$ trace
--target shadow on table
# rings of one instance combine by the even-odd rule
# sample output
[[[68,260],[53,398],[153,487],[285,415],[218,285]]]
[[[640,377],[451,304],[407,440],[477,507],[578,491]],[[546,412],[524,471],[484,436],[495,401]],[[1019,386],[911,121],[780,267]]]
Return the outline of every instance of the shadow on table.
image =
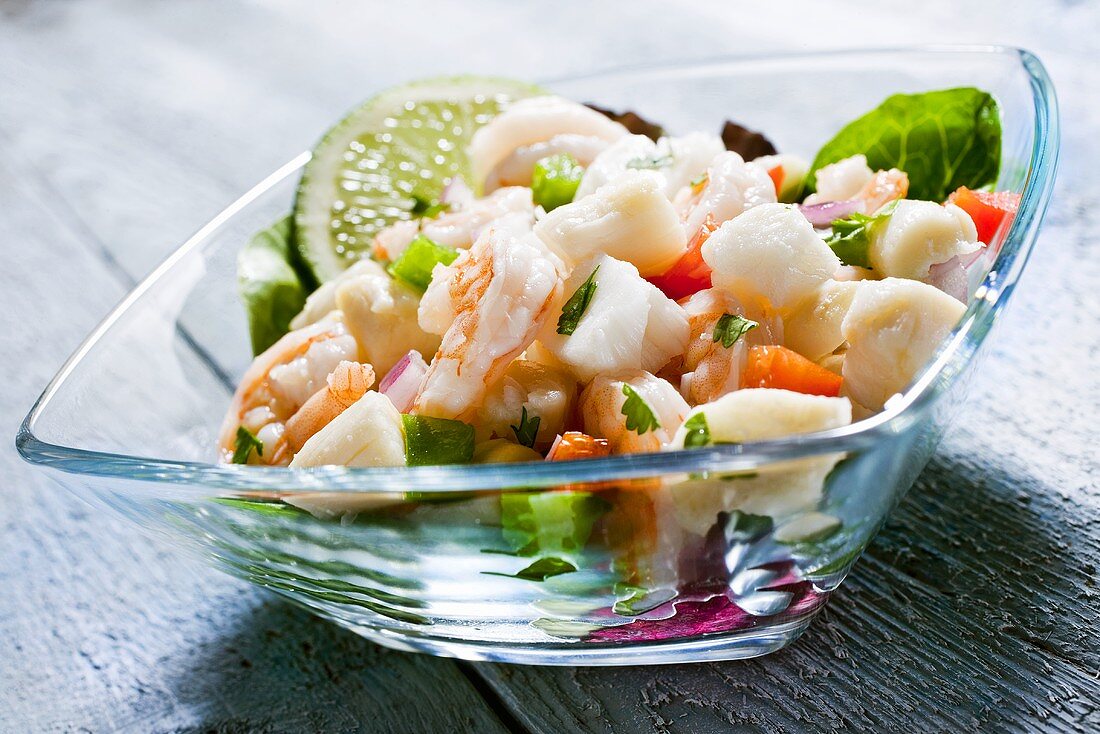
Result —
[[[524,720],[535,723],[556,718],[552,695],[573,700],[568,727],[585,731],[603,731],[609,721],[631,732],[639,722],[660,722],[662,732],[722,731],[747,727],[766,732],[824,730],[929,731],[1014,728],[1027,721],[1052,727],[1073,726],[1100,709],[1100,688],[1092,677],[1100,664],[1100,646],[1083,609],[1100,550],[1100,528],[1075,521],[1048,484],[1037,477],[948,455],[936,456],[820,617],[799,641],[772,656],[748,661],[649,668],[535,671],[508,666],[477,665],[477,671],[524,702]],[[1066,609],[1080,610],[1068,619]]]
[[[194,713],[179,731],[233,734],[240,732],[342,732],[365,731],[420,731],[436,715],[460,723],[479,707],[469,682],[452,661],[387,650],[272,595],[241,617],[233,632],[213,642],[197,654],[192,666],[172,686],[181,708]]]

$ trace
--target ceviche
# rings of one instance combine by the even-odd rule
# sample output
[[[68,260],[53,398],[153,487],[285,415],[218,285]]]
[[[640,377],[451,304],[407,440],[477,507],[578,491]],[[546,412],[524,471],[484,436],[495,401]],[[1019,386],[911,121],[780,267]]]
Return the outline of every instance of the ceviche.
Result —
[[[1017,208],[1017,195],[993,190],[1000,163],[1000,118],[994,98],[972,87],[894,96],[841,129],[811,160],[775,148],[766,136],[729,121],[721,131],[667,131],[653,121],[569,100],[517,82],[463,78],[424,82],[385,92],[350,114],[322,139],[305,171],[293,214],[256,236],[241,253],[238,272],[255,354],[226,414],[217,447],[224,462],[279,466],[400,466],[577,459],[755,441],[836,428],[878,412],[917,377],[955,325]]]

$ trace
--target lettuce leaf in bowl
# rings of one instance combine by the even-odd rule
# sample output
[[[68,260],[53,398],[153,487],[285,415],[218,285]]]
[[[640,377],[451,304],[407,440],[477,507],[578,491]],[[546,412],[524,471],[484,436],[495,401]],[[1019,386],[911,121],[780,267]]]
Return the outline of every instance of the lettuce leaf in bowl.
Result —
[[[315,285],[304,272],[297,260],[297,253],[293,246],[293,219],[288,215],[267,228],[255,234],[238,256],[237,267],[239,292],[246,310],[253,353],[259,355],[289,331],[289,322],[302,310],[306,298]]]
[[[941,201],[961,186],[976,189],[995,183],[999,171],[1001,155],[1001,125],[998,105],[990,93],[971,87],[962,87],[915,94],[896,94],[889,97],[878,107],[848,124],[817,153],[806,182],[810,192],[814,187],[814,173],[822,167],[853,155],[864,154],[872,170],[896,168],[907,172],[909,180],[908,198]]]

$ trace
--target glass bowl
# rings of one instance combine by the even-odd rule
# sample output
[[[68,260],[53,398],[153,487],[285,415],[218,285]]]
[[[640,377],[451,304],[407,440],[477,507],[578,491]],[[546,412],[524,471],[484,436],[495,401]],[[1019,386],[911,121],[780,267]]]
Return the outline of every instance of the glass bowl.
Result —
[[[1049,77],[1036,57],[1014,48],[972,47],[849,52],[731,59],[604,72],[547,83],[570,98],[636,111],[673,131],[716,130],[727,117],[767,133],[781,149],[809,156],[844,123],[894,93],[972,84],[994,92],[1002,108],[1005,134],[999,188],[1023,193],[1021,207],[1003,245],[991,258],[962,321],[921,376],[878,415],[842,429],[750,444],[562,463],[376,469],[247,467],[215,464],[215,438],[237,378],[250,362],[249,340],[235,285],[235,259],[246,238],[288,211],[305,153],[279,169],[198,232],[126,297],[65,364],[27,416],[17,438],[18,450],[78,496],[109,507],[209,559],[229,572],[265,587],[386,646],[470,659],[560,665],[662,663],[751,657],[776,650],[801,634],[838,585],[924,465],[964,394],[991,326],[1004,308],[1034,243],[1053,183],[1058,143],[1056,104]]]

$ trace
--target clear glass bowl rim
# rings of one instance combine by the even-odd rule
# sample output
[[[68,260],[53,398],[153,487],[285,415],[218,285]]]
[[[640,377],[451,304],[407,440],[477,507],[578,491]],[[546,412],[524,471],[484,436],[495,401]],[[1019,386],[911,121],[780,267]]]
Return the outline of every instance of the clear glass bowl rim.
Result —
[[[384,468],[324,467],[301,469],[244,466],[139,457],[51,444],[35,436],[35,424],[61,385],[120,316],[180,261],[244,208],[303,167],[311,155],[303,152],[260,182],[194,234],[130,292],[88,336],[50,382],[23,421],[15,441],[24,460],[70,473],[191,485],[190,491],[202,493],[209,488],[235,491],[380,493],[409,492],[438,492],[546,487],[705,471],[740,471],[826,453],[842,453],[871,447],[885,436],[897,434],[923,418],[944,391],[940,377],[956,375],[963,362],[983,341],[998,313],[1004,308],[1031,251],[1054,185],[1060,136],[1057,103],[1052,81],[1037,56],[1021,48],[991,45],[944,45],[725,56],[699,60],[619,67],[544,81],[549,85],[599,78],[626,77],[734,66],[809,62],[843,57],[936,54],[1015,55],[1030,80],[1035,116],[1034,139],[1028,162],[1028,177],[1016,218],[997,257],[960,322],[924,373],[902,394],[893,398],[882,412],[852,425],[826,431],[744,444],[563,462]]]

